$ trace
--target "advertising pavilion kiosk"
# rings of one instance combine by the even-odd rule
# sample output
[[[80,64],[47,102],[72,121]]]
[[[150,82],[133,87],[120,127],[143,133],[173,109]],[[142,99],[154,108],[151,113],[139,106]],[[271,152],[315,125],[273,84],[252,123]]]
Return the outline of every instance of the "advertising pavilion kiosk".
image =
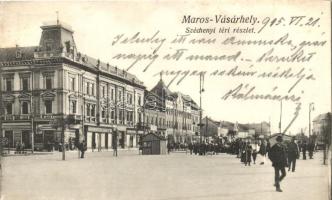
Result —
[[[142,149],[142,155],[155,155],[166,154],[166,139],[161,136],[158,135],[153,133],[148,133],[147,135],[143,136],[142,141],[143,146]]]

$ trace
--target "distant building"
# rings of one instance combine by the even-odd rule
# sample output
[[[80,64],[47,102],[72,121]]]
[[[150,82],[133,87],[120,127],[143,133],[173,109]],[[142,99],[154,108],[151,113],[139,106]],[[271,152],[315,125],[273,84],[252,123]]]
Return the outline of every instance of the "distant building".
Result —
[[[218,135],[218,130],[219,126],[218,125],[215,121],[208,117],[204,117],[202,120],[202,123],[203,125],[201,129],[201,133],[204,138],[213,137],[219,136]]]
[[[331,120],[332,120],[330,111],[327,113],[321,114],[314,118],[313,123],[313,131],[312,133],[317,136],[317,139],[316,139],[318,143],[324,143],[329,144],[331,140]]]
[[[262,136],[266,136],[264,137],[270,136],[271,132],[270,134],[270,124],[267,122],[264,121],[260,123],[253,123],[243,124],[248,127],[249,130],[253,130],[253,132],[255,135]]]
[[[199,131],[198,127],[199,121],[199,108],[190,96],[183,94],[179,92],[171,92],[164,83],[162,79],[160,79],[156,86],[151,89],[150,93],[157,95],[159,98],[161,103],[160,104],[165,111],[165,117],[166,125],[165,123],[166,132],[165,136],[170,140],[174,142],[181,142],[179,143],[189,142],[193,140]]]
[[[154,133],[161,136],[166,137],[166,119],[165,104],[164,104],[162,99],[156,94],[152,92],[146,91],[145,94],[145,123],[146,131],[150,133]]]

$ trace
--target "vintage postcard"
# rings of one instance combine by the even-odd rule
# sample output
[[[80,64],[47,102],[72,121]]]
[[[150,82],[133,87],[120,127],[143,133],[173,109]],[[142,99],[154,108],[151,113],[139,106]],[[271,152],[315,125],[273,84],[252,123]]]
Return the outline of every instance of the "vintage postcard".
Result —
[[[125,1],[0,1],[0,200],[89,200],[93,199],[112,200],[274,200],[299,199],[331,200],[331,5],[330,1],[288,0],[187,1],[183,0],[141,1],[129,0]]]

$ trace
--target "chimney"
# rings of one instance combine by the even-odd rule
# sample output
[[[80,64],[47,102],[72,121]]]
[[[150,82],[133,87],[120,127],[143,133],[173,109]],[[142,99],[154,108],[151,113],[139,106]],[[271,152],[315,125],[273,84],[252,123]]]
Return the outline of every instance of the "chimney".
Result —
[[[97,63],[97,67],[99,70],[100,66],[100,60],[98,58]]]

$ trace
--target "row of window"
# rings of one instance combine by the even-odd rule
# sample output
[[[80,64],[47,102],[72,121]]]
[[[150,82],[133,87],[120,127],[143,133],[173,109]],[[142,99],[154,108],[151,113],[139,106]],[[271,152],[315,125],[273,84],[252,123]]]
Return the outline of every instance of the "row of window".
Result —
[[[9,78],[4,78],[5,87],[5,91],[9,91],[7,92],[13,91],[14,81],[13,77]],[[21,80],[21,90],[25,90],[26,91],[30,89],[30,78],[28,77],[22,77]],[[95,84],[90,82],[85,82],[86,88],[86,94],[94,96],[95,94]],[[53,77],[51,76],[44,76],[44,88],[47,89],[52,89],[53,87]],[[76,91],[76,84],[75,77],[70,77],[69,80],[69,84],[70,90],[75,91]],[[127,103],[131,105],[133,104],[133,94],[129,93],[127,93]],[[106,86],[104,85],[102,86],[101,87],[101,95],[104,99],[106,96]],[[124,97],[122,91],[118,91],[118,100],[121,101],[125,98]],[[110,96],[111,100],[115,100],[114,93],[115,95],[113,87],[110,92]],[[138,96],[138,105],[141,105],[141,96]],[[75,113],[77,112],[72,112]]]
[[[184,118],[191,119],[192,116],[191,113],[181,111],[172,109],[167,109],[166,112],[166,114],[171,115],[180,116],[178,115],[182,116],[183,114]]]
[[[14,78],[4,78],[4,87],[5,91],[10,92],[14,90]],[[21,90],[26,91],[30,89],[30,78],[26,77],[24,77],[20,79],[20,86]],[[53,87],[53,77],[49,76],[45,76],[43,80],[44,84],[44,88],[47,89],[52,89]]]
[[[191,126],[192,128],[191,124],[187,123],[184,124],[170,121],[167,121],[166,124],[167,127],[170,128],[176,128],[188,130],[191,130]]]
[[[96,106],[95,104],[87,103],[86,106],[86,116],[90,116],[95,117],[96,111]],[[126,114],[126,120],[132,122],[133,120],[133,111],[127,111]],[[101,116],[102,118],[106,118],[106,108],[102,108],[101,111]],[[114,120],[115,118],[115,111],[113,110],[110,111],[110,116],[111,120]],[[119,110],[119,119],[122,120],[123,120],[124,114],[123,115],[124,111],[123,110]],[[75,105],[76,107],[76,101],[73,101],[73,106]],[[75,112],[73,111],[72,113],[76,113],[76,110]]]
[[[20,104],[21,109],[21,113],[19,114],[30,114],[30,102],[26,101],[22,101]],[[50,100],[46,100],[45,99],[44,104],[45,113],[50,114],[53,112],[52,107],[52,101]],[[9,115],[13,114],[13,103],[7,102],[5,108],[6,114],[10,114]]]
[[[172,128],[176,126],[179,126],[180,130],[182,128],[187,130],[191,130],[191,124],[185,123],[187,124],[181,124],[183,123],[178,124],[177,122],[167,121],[166,122],[164,118],[153,117],[152,115],[152,117],[146,116],[146,123],[148,124],[152,124],[158,126],[165,126],[165,124],[167,128]]]
[[[164,118],[160,118],[151,116],[152,117],[146,116],[146,123],[149,124],[153,124],[157,126],[165,126],[165,120]]]
[[[86,94],[92,95],[96,95],[94,93],[94,83],[91,83],[87,82],[86,85]],[[107,96],[107,89],[105,85],[101,85],[100,90],[100,95],[102,98],[106,98]],[[133,94],[129,93],[127,93],[126,99],[128,104],[132,105],[133,103]],[[115,90],[116,89],[112,88],[110,90],[110,98],[112,101],[115,100]],[[118,91],[118,101],[124,101],[123,91],[119,90]],[[141,105],[141,97],[139,94],[138,99],[138,105]]]

